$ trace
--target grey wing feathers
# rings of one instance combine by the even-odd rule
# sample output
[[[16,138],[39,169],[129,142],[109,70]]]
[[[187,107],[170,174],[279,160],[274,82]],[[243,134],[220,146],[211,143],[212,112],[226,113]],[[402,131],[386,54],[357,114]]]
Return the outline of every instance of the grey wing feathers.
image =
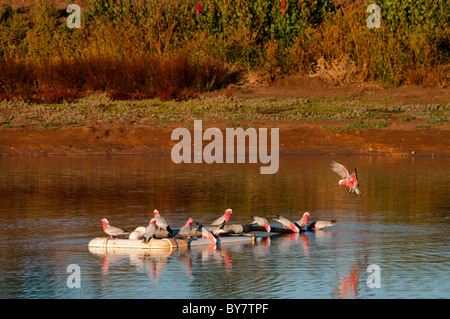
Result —
[[[149,225],[146,229],[146,230],[144,234],[144,242],[147,243],[150,239],[154,237],[156,231],[156,227],[153,225]]]
[[[253,224],[257,224],[261,226],[267,223],[268,223],[266,219],[261,217],[255,216],[250,216],[255,220],[251,223]]]
[[[214,226],[218,225],[216,226],[220,225],[225,222],[226,218],[225,220],[225,216],[222,216],[220,217],[213,222],[212,221],[211,225],[216,225]]]
[[[336,221],[334,220],[324,221],[320,221],[320,220],[314,222],[307,226],[309,227],[306,228],[311,229],[320,230],[325,228],[337,225]]]
[[[349,175],[348,171],[343,165],[338,163],[334,161],[331,161],[329,167],[340,176],[343,178],[347,178]]]
[[[130,233],[114,226],[108,225],[107,230],[107,232],[113,236],[127,235]]]

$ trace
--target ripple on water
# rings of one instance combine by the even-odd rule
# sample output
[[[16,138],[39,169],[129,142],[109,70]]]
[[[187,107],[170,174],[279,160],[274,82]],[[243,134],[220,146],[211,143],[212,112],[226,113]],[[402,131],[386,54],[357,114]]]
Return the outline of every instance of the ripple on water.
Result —
[[[87,158],[71,159],[0,159],[0,224],[0,293],[0,297],[39,298],[422,298],[447,298],[450,294],[449,262],[450,258],[448,204],[449,185],[446,181],[450,159],[401,159],[352,156],[336,159],[357,167],[364,197],[356,199],[336,184],[336,175],[328,169],[329,158],[325,156],[293,156],[280,159],[280,169],[276,176],[262,176],[250,166],[173,165],[168,157]],[[256,245],[245,245],[175,251],[168,254],[110,253],[97,255],[89,251],[86,244],[94,237],[104,236],[100,220],[108,216],[118,227],[131,228],[147,223],[153,209],[158,208],[173,227],[181,227],[190,216],[204,224],[214,220],[228,207],[233,208],[232,223],[248,223],[252,214],[271,218],[278,214],[298,220],[306,209],[311,213],[311,220],[338,219],[338,226],[328,231],[274,237]],[[82,279],[80,290],[69,290],[65,285],[68,264],[80,264]],[[381,289],[369,289],[366,284],[369,264],[378,264],[381,270]]]

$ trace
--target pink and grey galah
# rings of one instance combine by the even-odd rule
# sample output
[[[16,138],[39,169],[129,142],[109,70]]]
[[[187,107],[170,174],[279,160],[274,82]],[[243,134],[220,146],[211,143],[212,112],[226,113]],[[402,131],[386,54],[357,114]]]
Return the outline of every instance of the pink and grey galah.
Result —
[[[162,217],[157,209],[155,209],[154,212],[154,217],[156,221],[156,225],[158,229],[160,229],[167,230],[171,235],[173,232],[166,220]]]
[[[320,221],[315,221],[306,226],[306,229],[309,231],[321,230],[326,228],[329,227],[337,225],[336,221],[334,220],[323,220],[325,221],[318,220]]]
[[[202,230],[202,237],[208,240],[212,243],[215,244],[217,243],[217,239],[215,235],[205,227],[202,227],[201,232]]]
[[[310,213],[309,212],[305,212],[300,220],[296,221],[295,224],[296,224],[298,228],[299,227],[301,228],[306,226],[308,217],[310,216]]]
[[[299,233],[301,231],[296,225],[286,218],[283,217],[279,215],[276,216],[279,217],[274,219],[274,220],[282,224],[285,228],[289,229],[295,233]]]
[[[111,226],[106,218],[103,218],[102,221],[103,229],[106,234],[110,236],[110,238],[116,238],[114,237],[129,235],[129,232],[123,230],[114,226]]]
[[[307,225],[307,220],[310,215],[310,213],[309,212],[305,212],[300,220],[296,221],[295,224],[299,226],[301,228],[306,228],[306,230],[311,231],[320,230],[329,227],[337,225],[335,220],[322,220],[311,222],[311,223]]]
[[[144,235],[144,243],[148,243],[151,239],[155,237],[156,229],[156,219],[154,218],[152,218],[149,223],[149,224],[146,228]]]
[[[357,172],[356,167],[354,171],[354,172],[350,175],[348,171],[343,165],[338,163],[334,161],[330,161],[330,168],[339,175],[343,179],[339,180],[339,185],[344,185],[348,187],[349,187],[349,192],[356,195],[357,196],[362,196],[363,194],[359,189],[359,184],[357,176]]]
[[[266,218],[256,216],[252,216],[252,218],[255,220],[251,223],[265,228],[267,232],[269,232],[271,231],[271,227],[268,222]]]
[[[211,225],[221,225],[225,223],[226,225],[230,219],[231,213],[232,215],[232,211],[231,209],[227,209],[224,214],[219,218],[214,221]]]
[[[175,237],[178,238],[189,238],[191,233],[192,228],[193,218],[189,218],[185,225],[182,227],[180,229],[178,233]]]

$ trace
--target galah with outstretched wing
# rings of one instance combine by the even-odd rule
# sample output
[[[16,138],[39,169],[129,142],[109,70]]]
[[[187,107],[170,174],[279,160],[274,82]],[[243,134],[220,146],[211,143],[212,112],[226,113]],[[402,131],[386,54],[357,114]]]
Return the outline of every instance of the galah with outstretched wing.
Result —
[[[156,225],[158,229],[162,229],[166,230],[171,234],[173,233],[172,229],[171,229],[166,220],[162,217],[157,209],[155,209],[154,212],[154,217],[156,221]]]
[[[289,229],[294,232],[297,233],[301,232],[300,231],[300,230],[296,225],[286,218],[283,217],[279,215],[276,216],[279,218],[273,219],[276,221],[282,224],[285,228]]]
[[[271,227],[268,222],[266,218],[256,216],[252,216],[252,218],[255,220],[251,223],[253,224],[257,224],[257,225],[265,228],[267,232],[270,232],[271,228]]]
[[[344,185],[349,187],[349,192],[358,196],[362,196],[363,194],[359,189],[359,184],[357,176],[357,172],[356,167],[354,171],[351,175],[350,175],[348,171],[343,165],[338,163],[334,161],[330,161],[330,168],[340,176],[343,178],[339,181],[339,185]]]
[[[146,228],[144,235],[144,243],[148,243],[150,240],[151,239],[155,237],[156,229],[156,219],[154,218],[152,218],[149,223],[149,224]]]
[[[189,238],[191,233],[192,228],[193,218],[189,218],[185,225],[182,227],[180,229],[178,233],[175,237],[178,238]]]
[[[231,209],[227,209],[223,215],[212,223],[210,224],[213,225],[220,225],[224,223],[227,224],[230,219],[231,213],[232,215],[232,211]]]
[[[103,218],[102,221],[103,229],[106,234],[110,236],[110,238],[114,238],[118,236],[124,236],[129,234],[130,233],[114,226],[111,226],[106,218]]]

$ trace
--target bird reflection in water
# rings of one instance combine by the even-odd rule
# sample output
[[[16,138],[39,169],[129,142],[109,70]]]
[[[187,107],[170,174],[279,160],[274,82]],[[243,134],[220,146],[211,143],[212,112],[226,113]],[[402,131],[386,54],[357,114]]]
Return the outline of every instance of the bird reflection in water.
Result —
[[[222,264],[226,274],[230,274],[233,268],[232,253],[238,253],[243,250],[243,247],[249,244],[239,245],[235,244],[229,247],[218,244],[201,247],[182,248],[174,249],[135,249],[113,248],[89,248],[91,253],[103,257],[102,264],[102,274],[108,275],[111,269],[127,262],[134,266],[139,271],[143,271],[148,272],[149,277],[154,280],[158,280],[162,273],[167,267],[170,260],[176,259],[184,266],[187,276],[192,277],[195,270],[194,268],[196,264],[205,265],[212,262],[216,264]],[[295,246],[302,247],[304,256],[309,258],[309,236],[303,232],[265,238],[254,246],[254,255],[265,255],[270,254],[271,245],[275,242],[280,250],[288,250]]]
[[[211,261],[222,262],[226,273],[230,273],[232,269],[232,260],[229,248],[212,245],[193,249],[162,249],[154,250],[132,249],[89,248],[90,252],[95,255],[102,256],[102,275],[108,275],[113,267],[118,266],[123,263],[128,261],[130,264],[135,266],[137,270],[148,272],[149,277],[157,281],[161,274],[166,268],[169,261],[174,258],[179,259],[186,269],[186,273],[190,278],[193,274],[193,266],[192,259],[196,260],[200,260],[203,265]]]

